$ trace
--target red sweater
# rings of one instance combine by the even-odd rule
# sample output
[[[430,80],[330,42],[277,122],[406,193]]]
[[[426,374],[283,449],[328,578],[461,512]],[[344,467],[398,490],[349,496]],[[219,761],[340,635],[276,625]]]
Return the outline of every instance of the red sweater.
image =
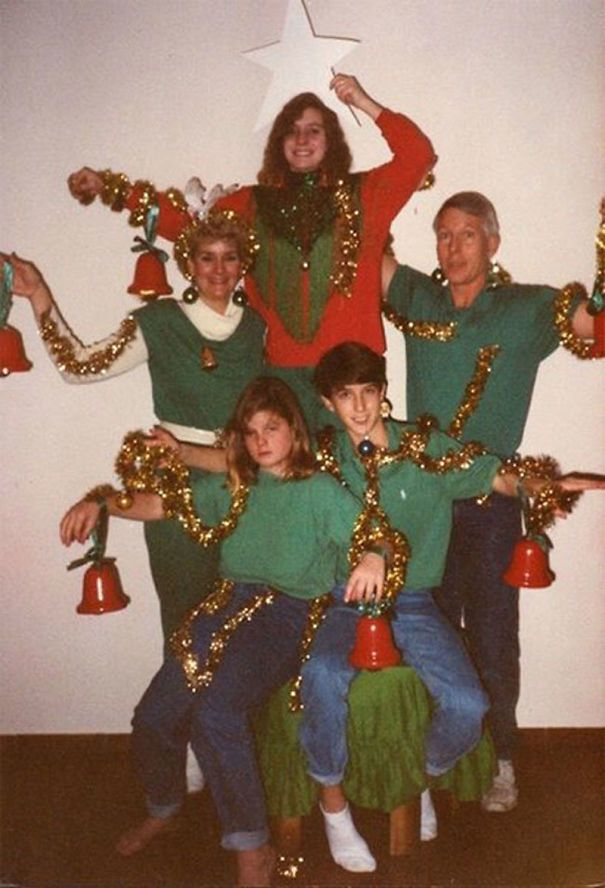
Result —
[[[375,121],[394,155],[389,162],[361,174],[360,198],[361,204],[361,240],[357,256],[357,271],[350,294],[344,295],[335,291],[327,299],[320,324],[311,341],[299,342],[287,332],[277,312],[261,295],[253,270],[246,278],[246,291],[250,304],[264,319],[267,325],[267,363],[287,367],[315,366],[323,352],[346,340],[354,340],[365,344],[380,354],[386,346],[381,317],[381,265],[385,243],[392,221],[424,179],[436,160],[431,143],[415,124],[404,116],[385,109]],[[160,211],[157,232],[173,242],[190,219],[187,213],[178,210],[163,195],[159,195]],[[216,206],[235,210],[254,227],[256,210],[253,187],[245,186],[219,202]],[[129,209],[136,207],[138,196],[135,188],[128,201]]]

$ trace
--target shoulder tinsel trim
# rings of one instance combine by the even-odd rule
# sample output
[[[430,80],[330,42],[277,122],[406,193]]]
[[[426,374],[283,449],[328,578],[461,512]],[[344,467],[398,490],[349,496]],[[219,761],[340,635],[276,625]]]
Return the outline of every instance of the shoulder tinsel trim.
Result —
[[[402,333],[426,340],[435,340],[443,342],[451,340],[456,334],[458,325],[454,322],[441,323],[430,321],[413,321],[398,313],[388,302],[383,300],[382,305],[382,312],[386,319]]]
[[[241,484],[232,494],[230,506],[227,515],[214,527],[205,525],[194,510],[192,491],[189,482],[189,470],[169,447],[148,447],[142,431],[126,434],[116,460],[115,467],[127,494],[135,491],[156,493],[162,498],[164,513],[167,518],[176,518],[189,536],[200,545],[207,547],[220,541],[233,532],[241,515],[245,509],[249,493],[249,487]]]
[[[81,360],[76,358],[74,345],[68,337],[60,334],[56,322],[47,317],[40,323],[40,332],[42,340],[47,344],[50,352],[55,358],[58,369],[73,375],[97,375],[105,372],[123,352],[130,342],[134,340],[137,330],[137,324],[132,316],[128,316],[122,322],[113,340],[104,348],[93,352],[89,358]]]
[[[499,345],[483,346],[477,354],[474,372],[467,386],[462,400],[453,418],[448,427],[447,431],[452,437],[460,438],[466,424],[477,408],[483,395],[494,361],[501,349]]]

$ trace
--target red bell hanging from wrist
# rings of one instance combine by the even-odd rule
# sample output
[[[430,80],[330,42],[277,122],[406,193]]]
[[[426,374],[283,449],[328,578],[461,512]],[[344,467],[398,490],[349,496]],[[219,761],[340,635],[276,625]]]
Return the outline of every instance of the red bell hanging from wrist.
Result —
[[[394,644],[389,619],[384,615],[375,616],[363,615],[357,621],[355,643],[349,655],[349,664],[358,669],[377,670],[401,664],[401,655]]]
[[[84,556],[71,562],[68,566],[67,571],[90,563],[83,577],[82,599],[76,609],[77,613],[88,615],[99,615],[120,610],[127,606],[131,600],[123,591],[119,573],[115,564],[116,559],[104,556],[108,530],[108,516],[106,507],[103,501],[96,524],[91,534],[93,545]]]
[[[555,579],[555,575],[549,567],[547,547],[540,543],[535,539],[524,537],[515,544],[511,561],[502,578],[509,585],[516,588],[544,588],[550,586]]]
[[[117,611],[126,607],[130,600],[123,590],[119,573],[115,564],[115,558],[107,558],[103,557],[90,565],[84,574],[83,583],[82,599],[76,609],[78,614],[92,614],[97,615]]]
[[[22,338],[20,332],[10,325],[6,325],[0,328],[0,376],[5,377],[14,372],[24,372],[28,371],[32,368],[32,364],[26,356]]]

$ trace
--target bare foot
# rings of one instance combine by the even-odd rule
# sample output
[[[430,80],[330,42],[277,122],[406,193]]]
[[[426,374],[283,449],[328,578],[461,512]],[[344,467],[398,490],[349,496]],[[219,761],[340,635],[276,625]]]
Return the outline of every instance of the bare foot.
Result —
[[[276,860],[276,852],[270,845],[266,844],[257,849],[237,852],[238,872],[238,880],[237,885],[241,888],[269,888]]]
[[[115,851],[124,856],[130,856],[137,853],[143,849],[159,834],[166,832],[174,831],[178,825],[175,817],[165,818],[148,817],[136,826],[123,833],[116,845]]]

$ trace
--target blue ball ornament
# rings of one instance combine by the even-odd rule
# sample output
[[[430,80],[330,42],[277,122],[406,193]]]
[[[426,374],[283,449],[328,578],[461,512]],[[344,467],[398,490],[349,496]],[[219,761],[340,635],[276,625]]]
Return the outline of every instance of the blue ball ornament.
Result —
[[[236,289],[233,295],[233,301],[235,305],[242,307],[246,306],[248,302],[248,299],[245,291],[241,288]]]
[[[361,456],[371,456],[375,451],[375,446],[370,439],[365,438],[359,443],[358,447],[358,451]]]

